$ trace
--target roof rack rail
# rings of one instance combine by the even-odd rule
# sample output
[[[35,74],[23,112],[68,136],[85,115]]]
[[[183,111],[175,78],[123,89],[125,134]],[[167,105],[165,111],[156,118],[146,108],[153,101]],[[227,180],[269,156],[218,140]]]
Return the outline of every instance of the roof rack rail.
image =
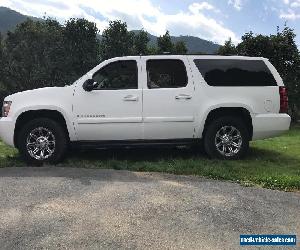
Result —
[[[171,55],[175,55],[173,56],[180,55],[188,55],[203,56],[211,56],[209,55],[216,56],[221,56],[223,55],[213,54],[191,54],[193,53],[187,54],[183,54],[175,53],[177,54],[172,54],[169,52],[165,53],[167,52],[162,52],[164,53],[156,54],[139,54],[139,56],[156,56]],[[231,54],[230,56],[232,56]]]

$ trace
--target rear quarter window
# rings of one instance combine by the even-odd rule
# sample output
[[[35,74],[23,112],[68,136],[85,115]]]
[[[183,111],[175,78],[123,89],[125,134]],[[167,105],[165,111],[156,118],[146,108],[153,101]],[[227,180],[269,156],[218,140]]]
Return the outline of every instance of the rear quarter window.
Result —
[[[196,66],[209,86],[277,86],[276,80],[265,63],[261,60],[252,60],[218,59],[195,59],[194,62]]]

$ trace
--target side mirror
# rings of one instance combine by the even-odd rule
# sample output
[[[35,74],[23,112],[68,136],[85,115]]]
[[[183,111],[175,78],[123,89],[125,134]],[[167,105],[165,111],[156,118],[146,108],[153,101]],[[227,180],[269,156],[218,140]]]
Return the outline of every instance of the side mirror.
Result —
[[[83,84],[83,89],[88,92],[92,91],[94,89],[95,85],[95,81],[92,79],[87,79]]]

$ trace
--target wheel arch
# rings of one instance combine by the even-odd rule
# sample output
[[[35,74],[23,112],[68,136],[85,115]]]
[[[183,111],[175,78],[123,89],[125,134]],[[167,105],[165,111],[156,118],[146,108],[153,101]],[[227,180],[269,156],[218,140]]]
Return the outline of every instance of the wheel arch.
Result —
[[[253,136],[253,127],[251,114],[249,110],[247,108],[243,107],[219,107],[212,109],[208,112],[206,117],[205,120],[202,132],[202,139],[210,123],[215,119],[224,116],[233,116],[241,118],[245,123],[246,124],[250,139],[251,140]]]
[[[67,122],[64,116],[60,111],[56,110],[45,109],[41,109],[39,110],[28,110],[23,112],[17,117],[15,125],[14,134],[14,144],[16,148],[18,148],[17,141],[17,139],[19,135],[20,130],[22,126],[23,125],[31,120],[38,118],[48,118],[53,120],[59,123],[63,128],[64,129],[67,136],[68,141],[70,141],[70,135]]]

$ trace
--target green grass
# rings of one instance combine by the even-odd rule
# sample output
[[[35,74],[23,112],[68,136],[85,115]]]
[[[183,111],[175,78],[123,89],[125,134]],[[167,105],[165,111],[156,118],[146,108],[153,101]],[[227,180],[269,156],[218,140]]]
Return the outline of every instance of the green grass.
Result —
[[[126,170],[139,171],[147,171],[164,172],[176,174],[193,175],[203,176],[215,179],[229,180],[240,183],[246,186],[258,185],[267,188],[283,190],[287,191],[294,190],[300,190],[300,127],[294,127],[287,133],[277,138],[252,142],[248,156],[244,160],[232,161],[210,160],[202,153],[194,151],[190,149],[131,149],[115,150],[117,149],[74,152],[70,153],[65,161],[57,166],[66,167],[76,167]],[[16,150],[7,146],[0,142],[0,167],[9,167],[16,166],[20,167],[27,166],[20,160]]]

